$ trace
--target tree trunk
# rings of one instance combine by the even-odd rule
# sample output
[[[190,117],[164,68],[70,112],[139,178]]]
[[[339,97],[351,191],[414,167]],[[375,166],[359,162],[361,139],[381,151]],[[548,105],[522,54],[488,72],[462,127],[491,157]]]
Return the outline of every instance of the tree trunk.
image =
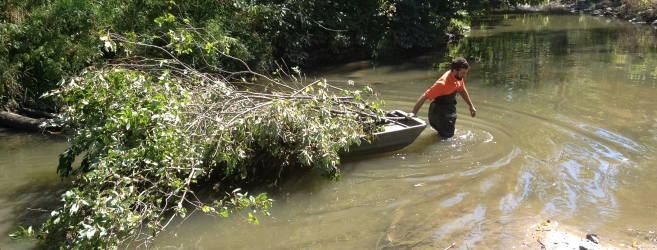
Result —
[[[0,111],[0,126],[9,128],[19,130],[30,132],[41,132],[45,130],[45,128],[41,128],[38,126],[46,120],[44,119],[35,119],[23,116],[9,112],[4,111]]]

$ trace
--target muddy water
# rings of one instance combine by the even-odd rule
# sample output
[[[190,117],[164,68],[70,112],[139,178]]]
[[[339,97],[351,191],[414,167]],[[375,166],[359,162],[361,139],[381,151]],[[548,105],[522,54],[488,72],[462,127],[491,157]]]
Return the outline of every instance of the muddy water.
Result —
[[[470,118],[466,103],[459,101],[456,137],[451,140],[440,140],[429,126],[410,147],[397,152],[343,161],[340,182],[325,181],[314,172],[290,174],[277,187],[263,187],[252,192],[268,192],[276,201],[269,217],[260,216],[260,225],[250,225],[237,214],[225,220],[194,213],[181,225],[162,235],[156,245],[160,248],[187,249],[443,249],[455,242],[454,249],[511,249],[529,245],[532,249],[540,249],[531,236],[531,226],[547,219],[558,221],[560,227],[579,233],[596,233],[610,246],[632,245],[633,240],[650,247],[657,230],[657,170],[657,61],[655,31],[651,28],[608,19],[574,15],[500,15],[475,22],[467,38],[447,49],[403,60],[394,65],[376,65],[371,62],[359,62],[322,70],[321,77],[338,84],[354,79],[357,86],[369,85],[379,92],[388,109],[410,110],[419,96],[445,71],[443,64],[453,56],[465,55],[472,66],[465,83],[478,111],[476,118]],[[36,195],[44,195],[63,186],[54,175],[57,154],[66,145],[62,142],[24,136],[14,136],[15,146],[0,149],[0,219],[0,231],[7,231],[18,222],[38,217],[38,213],[24,214]],[[1,240],[0,249],[25,247]],[[425,103],[418,116],[426,120],[429,103]]]
[[[0,128],[0,249],[25,249],[32,246],[32,242],[26,241],[15,243],[9,239],[8,234],[15,232],[19,225],[26,228],[32,225],[36,228],[47,219],[51,211],[57,208],[57,204],[60,199],[59,195],[69,187],[70,181],[61,181],[55,171],[58,161],[57,157],[68,145],[65,139],[49,136],[10,132]]]

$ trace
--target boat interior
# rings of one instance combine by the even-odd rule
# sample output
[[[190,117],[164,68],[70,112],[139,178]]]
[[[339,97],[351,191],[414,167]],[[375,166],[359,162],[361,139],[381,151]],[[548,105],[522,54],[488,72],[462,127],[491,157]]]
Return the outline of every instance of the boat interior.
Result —
[[[399,110],[395,110],[387,113],[382,119],[386,125],[385,130],[386,132],[400,130],[420,126],[426,126],[425,122],[417,118],[410,119],[406,119],[407,113]]]

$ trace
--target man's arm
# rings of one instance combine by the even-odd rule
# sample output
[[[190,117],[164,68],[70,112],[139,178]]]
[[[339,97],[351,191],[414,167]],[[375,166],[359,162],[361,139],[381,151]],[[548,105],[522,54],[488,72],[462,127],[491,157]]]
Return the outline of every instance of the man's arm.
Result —
[[[428,98],[427,98],[425,94],[422,94],[416,103],[414,107],[412,112],[408,114],[406,118],[409,119],[413,118],[411,117],[416,117],[416,115],[419,110]]]
[[[466,90],[464,86],[463,91],[460,91],[460,93],[465,102],[469,105],[470,109],[470,112],[472,117],[475,117],[476,113],[476,110],[471,100],[468,92],[467,89]]]

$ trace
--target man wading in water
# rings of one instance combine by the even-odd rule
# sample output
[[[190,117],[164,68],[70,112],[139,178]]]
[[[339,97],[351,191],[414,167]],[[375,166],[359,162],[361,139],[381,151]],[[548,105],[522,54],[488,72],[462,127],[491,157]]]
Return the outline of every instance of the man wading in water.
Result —
[[[414,107],[413,111],[405,118],[409,119],[416,116],[416,114],[428,98],[433,101],[430,106],[428,115],[431,126],[438,131],[440,136],[444,138],[450,138],[454,136],[455,124],[457,118],[456,109],[456,94],[460,93],[465,102],[470,106],[470,113],[473,118],[476,114],[476,110],[465,87],[463,78],[466,76],[469,66],[465,58],[460,57],[453,60],[451,66],[451,70],[447,72],[436,81],[418,100]]]

